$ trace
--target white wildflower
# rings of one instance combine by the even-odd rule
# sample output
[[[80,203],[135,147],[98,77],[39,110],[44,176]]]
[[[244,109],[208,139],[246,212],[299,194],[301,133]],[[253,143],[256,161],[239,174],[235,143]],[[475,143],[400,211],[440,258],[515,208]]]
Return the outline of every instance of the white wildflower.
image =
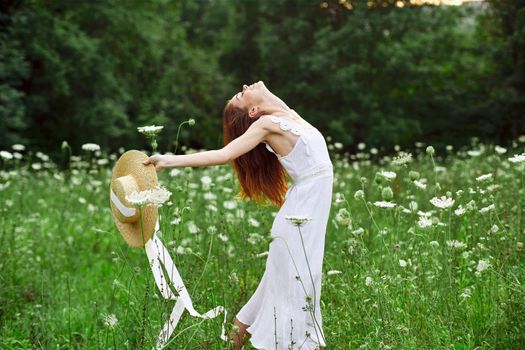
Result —
[[[128,195],[125,196],[126,201],[130,204],[134,206],[137,206],[141,207],[147,204],[151,190],[145,190],[143,191],[134,191]]]
[[[233,210],[233,209],[237,208],[237,202],[234,200],[223,201],[223,206],[227,209]]]
[[[414,201],[412,201],[409,203],[409,207],[410,211],[415,212],[418,210],[418,203]]]
[[[345,197],[343,193],[337,192],[335,194],[335,203],[337,203],[337,204],[345,201]]]
[[[496,153],[501,154],[503,154],[507,152],[507,149],[498,145],[496,145],[494,149]]]
[[[371,277],[367,276],[365,279],[365,284],[366,286],[370,286],[373,282],[373,279]]]
[[[189,221],[187,222],[188,228],[189,233],[194,234],[198,233],[200,230],[198,226],[196,225],[194,221]]]
[[[428,243],[430,244],[429,245],[433,247],[439,247],[439,242],[437,241],[432,241]]]
[[[490,205],[486,207],[482,207],[484,208],[479,209],[479,212],[483,214],[495,209],[495,205],[493,204]]]
[[[352,234],[356,236],[359,236],[364,234],[365,232],[365,230],[361,227],[358,228],[352,231]]]
[[[467,288],[465,288],[463,292],[460,295],[461,298],[466,299],[471,297],[471,289]]]
[[[227,242],[229,239],[225,234],[221,232],[221,233],[218,234],[219,240],[220,238],[223,242]]]
[[[449,247],[458,248],[465,248],[466,246],[466,244],[460,241],[456,240],[447,240],[446,243]]]
[[[170,171],[170,176],[174,177],[180,175],[178,174],[182,173],[182,169],[181,171],[179,168],[175,168]]]
[[[207,187],[208,186],[212,183],[212,180],[210,176],[206,175],[205,175],[201,177],[201,180],[200,178],[202,184]]]
[[[507,159],[511,162],[514,163],[521,163],[525,162],[525,153],[521,153],[523,154],[513,156],[513,157]]]
[[[4,150],[0,151],[0,157],[4,159],[9,160],[13,159],[13,156],[10,152],[6,151],[2,151]]]
[[[393,159],[391,163],[394,165],[399,166],[406,166],[406,164],[412,161],[412,154],[410,153],[403,152],[399,152],[397,156],[393,158]]]
[[[445,196],[443,196],[439,198],[437,197],[432,198],[430,201],[433,205],[439,208],[444,209],[451,207],[454,203],[454,200]]]
[[[407,262],[403,259],[399,259],[399,264],[401,267],[405,267],[407,266]]]
[[[426,228],[432,226],[432,220],[429,219],[423,216],[422,215],[419,219],[419,221],[417,223],[420,228]]]
[[[248,242],[249,243],[253,245],[262,240],[263,238],[264,237],[257,233],[250,233],[247,240]]]
[[[476,157],[481,155],[483,152],[483,150],[479,149],[481,150],[471,150],[467,151],[467,154],[472,157]]]
[[[163,126],[158,126],[153,125],[149,126],[145,126],[139,127],[137,128],[138,132],[139,132],[147,136],[154,136],[158,134],[163,128]]]
[[[356,200],[360,200],[364,198],[364,191],[362,190],[357,190],[354,195],[354,197]]]
[[[313,219],[311,217],[296,215],[286,215],[285,218],[287,220],[294,225],[298,227],[301,227]]]
[[[337,274],[341,274],[342,272],[338,270],[331,270],[327,272],[327,274],[328,276]]]
[[[485,174],[478,177],[475,179],[479,182],[485,181],[491,179],[492,179],[492,173],[487,173],[489,174]]]
[[[44,162],[46,162],[50,160],[49,156],[39,151],[38,153],[37,151],[35,155]],[[94,145],[97,146],[98,148],[98,145]]]
[[[350,215],[349,211],[345,208],[340,208],[335,217],[336,222],[337,222],[340,224],[345,226],[349,224],[350,220]]]
[[[487,261],[482,259],[478,261],[478,264],[476,268],[476,274],[478,275],[483,271],[490,267],[492,265]]]
[[[396,206],[396,203],[387,201],[377,201],[373,203],[375,206],[385,208],[392,208]]]
[[[210,201],[218,199],[217,198],[217,196],[213,193],[208,191],[204,193],[203,197],[206,201]]]
[[[14,151],[18,151],[21,152],[25,150],[27,148],[24,145],[20,144],[15,144],[11,146]]]
[[[419,179],[421,180],[417,180],[413,181],[414,185],[419,188],[424,190],[424,188],[425,190],[427,186],[426,181],[426,179]]]
[[[421,217],[427,217],[427,218],[431,216],[432,215],[432,211],[426,212],[424,212],[420,210],[420,211],[417,212],[417,214]]]
[[[257,220],[253,218],[249,218],[248,221],[249,224],[254,227],[259,227],[260,225],[259,221],[257,221]]]
[[[382,170],[377,174],[383,177],[388,180],[391,180],[396,178],[397,174],[395,172],[389,171],[384,171]]]
[[[98,151],[100,150],[100,146],[98,144],[92,143],[87,143],[82,145],[82,149],[86,151],[90,151],[93,152]]]
[[[104,325],[110,329],[114,329],[116,326],[118,322],[118,321],[117,317],[113,314],[109,314],[104,316]]]
[[[362,142],[358,143],[358,146],[357,146],[359,150],[364,150],[366,148],[366,144]]]
[[[466,211],[467,210],[460,205],[457,209],[454,210],[454,212],[456,216],[460,216],[464,214]]]
[[[159,185],[151,191],[148,195],[148,203],[153,205],[157,207],[161,207],[170,197],[172,193],[165,188]]]

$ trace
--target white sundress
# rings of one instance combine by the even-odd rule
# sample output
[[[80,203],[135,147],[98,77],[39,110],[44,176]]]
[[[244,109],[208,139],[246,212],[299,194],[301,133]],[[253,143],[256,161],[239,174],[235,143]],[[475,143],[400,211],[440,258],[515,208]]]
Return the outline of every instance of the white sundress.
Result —
[[[294,183],[286,193],[284,203],[275,216],[271,231],[272,240],[270,244],[264,273],[256,290],[249,300],[235,316],[240,322],[250,325],[247,330],[251,335],[250,342],[257,349],[267,349],[284,350],[293,349],[312,350],[320,346],[326,346],[326,339],[322,327],[322,318],[320,310],[321,282],[326,229],[332,200],[333,180],[333,168],[324,137],[317,128],[301,128],[279,117],[270,116],[272,122],[279,123],[282,130],[289,131],[299,136],[291,152],[285,156],[279,155],[265,142],[267,149],[274,153]],[[307,215],[313,219],[300,228],[304,245],[304,249],[298,228],[284,218],[288,215]],[[304,309],[308,305],[306,295],[310,295],[314,313]],[[311,271],[310,275],[304,251]]]

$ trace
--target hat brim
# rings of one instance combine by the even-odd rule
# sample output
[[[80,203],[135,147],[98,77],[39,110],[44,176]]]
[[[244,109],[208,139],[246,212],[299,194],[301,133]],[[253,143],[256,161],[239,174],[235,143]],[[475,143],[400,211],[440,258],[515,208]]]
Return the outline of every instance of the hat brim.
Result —
[[[158,184],[157,173],[153,164],[145,165],[142,163],[149,158],[146,154],[136,150],[131,150],[126,152],[119,158],[114,167],[111,182],[120,177],[129,175],[131,174],[137,183],[139,191],[142,191],[155,188]],[[157,207],[150,205],[143,207],[141,211],[142,227],[140,219],[132,223],[121,222],[116,215],[118,209],[110,199],[110,203],[112,215],[114,221],[123,238],[130,247],[137,248],[143,247],[148,240],[153,236],[158,216],[158,211]],[[110,194],[111,192],[111,183],[110,185]]]

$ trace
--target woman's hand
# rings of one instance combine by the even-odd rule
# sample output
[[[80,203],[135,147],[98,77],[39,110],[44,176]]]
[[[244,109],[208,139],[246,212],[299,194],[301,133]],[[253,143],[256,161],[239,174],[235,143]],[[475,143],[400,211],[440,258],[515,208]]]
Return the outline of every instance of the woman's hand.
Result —
[[[145,165],[153,164],[155,167],[156,172],[160,172],[163,169],[168,167],[173,166],[169,158],[171,157],[168,155],[164,155],[156,154],[152,156],[151,156],[146,160],[142,163]]]

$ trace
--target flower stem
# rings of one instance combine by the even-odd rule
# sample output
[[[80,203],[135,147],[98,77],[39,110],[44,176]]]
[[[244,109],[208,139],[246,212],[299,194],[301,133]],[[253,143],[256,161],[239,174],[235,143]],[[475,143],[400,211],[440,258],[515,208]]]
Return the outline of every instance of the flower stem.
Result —
[[[300,231],[300,226],[297,226],[298,228],[305,257],[309,273],[311,279],[314,297],[313,299],[312,306],[313,311],[312,312],[314,316],[315,316],[315,312],[316,296],[316,291],[314,282],[311,270],[309,264],[307,255],[301,230]],[[317,327],[313,327],[316,333],[317,338],[319,341],[319,336],[317,331]],[[313,321],[319,326],[318,322],[317,322],[316,318],[314,317],[313,316]],[[324,334],[323,336],[323,341],[324,339]]]

